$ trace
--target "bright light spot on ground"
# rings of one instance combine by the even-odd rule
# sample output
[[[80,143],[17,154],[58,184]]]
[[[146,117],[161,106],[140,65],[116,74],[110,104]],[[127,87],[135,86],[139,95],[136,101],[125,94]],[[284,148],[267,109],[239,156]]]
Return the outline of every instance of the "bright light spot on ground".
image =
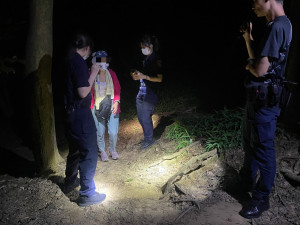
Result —
[[[96,190],[97,192],[106,194],[106,200],[113,200],[115,197],[116,196],[114,188],[113,190],[110,185],[107,185],[103,183],[98,181],[95,179]]]

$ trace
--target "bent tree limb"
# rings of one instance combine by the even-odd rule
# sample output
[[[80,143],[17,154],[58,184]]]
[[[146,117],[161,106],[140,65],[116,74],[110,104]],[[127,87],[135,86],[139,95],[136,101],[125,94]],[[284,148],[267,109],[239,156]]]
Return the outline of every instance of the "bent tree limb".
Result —
[[[166,184],[164,186],[163,184],[162,191],[163,195],[162,198],[165,198],[168,193],[170,193],[170,191],[172,187],[172,185],[180,180],[183,176],[192,172],[196,170],[201,168],[204,164],[205,161],[211,158],[216,155],[217,155],[217,150],[212,150],[212,151],[204,153],[200,155],[193,157],[183,166],[170,178],[168,180]]]
[[[300,175],[298,175],[287,169],[281,169],[280,171],[284,176],[285,178],[289,179],[289,180],[294,182],[298,185],[300,185]]]
[[[180,151],[175,153],[170,156],[165,156],[158,162],[149,166],[148,168],[154,167],[158,165],[167,160],[171,160],[179,157],[186,152],[186,149],[181,149]]]

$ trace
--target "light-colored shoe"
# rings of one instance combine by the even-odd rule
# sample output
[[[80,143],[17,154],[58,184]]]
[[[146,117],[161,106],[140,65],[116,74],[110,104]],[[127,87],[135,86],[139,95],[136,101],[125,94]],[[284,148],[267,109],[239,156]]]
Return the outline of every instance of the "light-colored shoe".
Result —
[[[108,155],[107,155],[105,151],[101,151],[101,152],[100,156],[102,161],[105,162],[109,161]]]
[[[115,151],[110,151],[111,156],[113,160],[117,160],[119,157],[117,152]]]

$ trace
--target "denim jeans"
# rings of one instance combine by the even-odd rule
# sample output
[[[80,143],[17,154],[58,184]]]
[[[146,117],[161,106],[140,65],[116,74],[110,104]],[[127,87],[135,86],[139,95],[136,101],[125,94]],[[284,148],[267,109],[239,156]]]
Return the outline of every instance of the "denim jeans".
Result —
[[[143,97],[139,95],[138,95],[136,99],[136,104],[138,120],[142,127],[144,136],[144,141],[148,142],[152,141],[153,137],[153,125],[152,116],[154,112],[155,106],[155,105],[148,102],[143,101]]]
[[[105,138],[106,124],[108,128],[109,140],[109,151],[116,151],[116,146],[118,137],[119,123],[119,114],[111,114],[109,119],[107,120],[100,120],[99,122],[95,114],[95,108],[93,108],[92,112],[96,126],[97,132],[97,141],[98,149],[101,151],[105,151]]]
[[[256,199],[261,199],[268,196],[271,193],[276,173],[276,158],[274,146],[274,142],[277,119],[280,114],[280,108],[276,106],[272,107],[263,107],[256,109],[254,104],[247,103],[246,108],[246,112],[242,130],[243,134],[243,146],[245,153],[244,163],[242,171],[243,171],[243,175],[248,177],[250,182],[255,185],[254,189],[252,192],[252,197]],[[256,183],[256,177],[259,170],[260,175],[259,179]]]

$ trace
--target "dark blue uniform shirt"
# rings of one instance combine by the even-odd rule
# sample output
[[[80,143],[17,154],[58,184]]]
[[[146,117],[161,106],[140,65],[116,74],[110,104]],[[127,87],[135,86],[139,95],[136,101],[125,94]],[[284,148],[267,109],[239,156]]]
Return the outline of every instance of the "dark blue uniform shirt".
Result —
[[[92,96],[90,92],[86,97],[82,99],[79,97],[77,89],[81,87],[89,87],[90,85],[88,81],[90,74],[89,76],[89,71],[86,63],[84,59],[76,52],[74,52],[70,57],[68,63],[68,67],[66,84],[65,101],[65,105],[68,106],[74,106],[78,108],[90,108]]]
[[[89,87],[90,85],[88,81],[90,75],[88,69],[87,65],[85,61],[78,53],[74,52],[69,58],[69,62],[66,82],[65,103],[66,108],[68,113],[67,114],[68,117],[67,122],[68,126],[72,132],[79,133],[88,133],[95,132],[96,129],[92,114],[90,107],[92,98],[91,91],[85,98],[81,98],[78,94],[78,88],[83,87]]]
[[[271,64],[267,72],[268,75],[274,75],[278,78],[285,79],[285,71],[289,49],[292,38],[292,26],[289,19],[285,16],[279,16],[269,23],[267,27],[267,31],[264,36],[261,42],[257,52],[259,58],[262,57],[268,57]]]

